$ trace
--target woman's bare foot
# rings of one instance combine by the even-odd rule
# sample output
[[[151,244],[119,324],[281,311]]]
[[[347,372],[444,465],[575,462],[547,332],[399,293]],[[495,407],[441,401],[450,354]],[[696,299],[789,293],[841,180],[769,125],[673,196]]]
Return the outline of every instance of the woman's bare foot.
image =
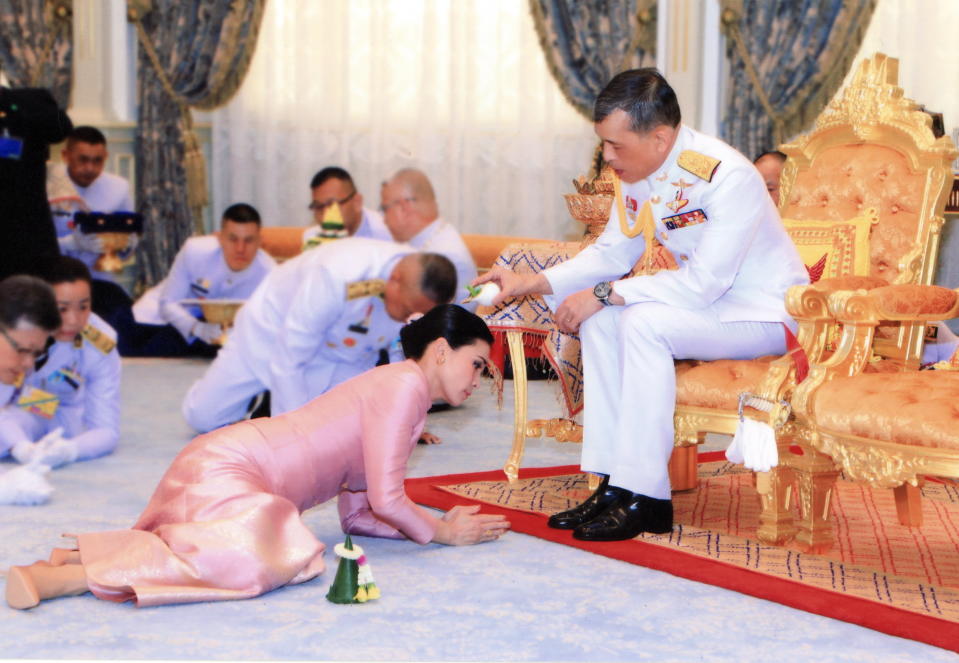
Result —
[[[29,566],[12,566],[7,574],[6,593],[6,600],[11,609],[27,609],[35,607],[42,600],[64,596],[81,594],[89,591],[83,566],[78,564],[66,564],[62,566],[52,566],[47,561],[39,561]]]
[[[60,566],[66,564],[80,564],[80,555],[78,550],[62,548],[54,548],[51,552],[49,559],[49,563],[54,566]]]

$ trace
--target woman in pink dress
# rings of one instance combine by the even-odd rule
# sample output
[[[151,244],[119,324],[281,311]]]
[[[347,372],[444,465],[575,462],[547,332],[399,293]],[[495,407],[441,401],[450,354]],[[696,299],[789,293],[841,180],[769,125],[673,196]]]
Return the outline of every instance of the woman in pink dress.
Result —
[[[423,429],[427,410],[438,398],[458,406],[474,391],[489,354],[492,337],[483,320],[455,305],[438,306],[400,332],[407,361],[378,367],[340,385],[297,410],[276,417],[246,421],[199,436],[177,455],[133,529],[77,535],[77,550],[55,549],[49,560],[9,569],[5,598],[11,607],[22,609],[36,606],[40,600],[92,591],[98,598],[116,601],[134,600],[138,606],[248,598],[281,586],[310,580],[325,570],[323,545],[301,521],[301,512],[337,496],[342,527],[346,533],[458,545],[481,543],[499,538],[510,526],[503,516],[477,513],[479,507],[456,507],[439,518],[413,503],[404,493],[405,465]]]

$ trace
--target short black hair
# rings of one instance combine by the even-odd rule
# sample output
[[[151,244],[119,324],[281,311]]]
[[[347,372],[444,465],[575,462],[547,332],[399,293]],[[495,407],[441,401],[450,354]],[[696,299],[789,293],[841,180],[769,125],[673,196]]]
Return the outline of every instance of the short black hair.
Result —
[[[776,150],[768,150],[761,153],[753,160],[753,164],[756,164],[761,159],[767,156],[773,156],[780,160],[780,162],[784,162],[789,158],[786,154],[780,151]]]
[[[82,280],[87,282],[92,287],[92,277],[89,269],[86,264],[75,258],[67,256],[60,256],[52,262],[45,275],[45,280],[51,285],[57,285],[63,283],[69,283]]]
[[[420,287],[421,293],[435,303],[442,304],[450,302],[455,295],[457,284],[457,274],[453,263],[445,256],[435,253],[419,253],[418,257],[422,272]]]
[[[35,276],[15,275],[0,281],[0,325],[7,329],[15,329],[22,321],[51,333],[59,329],[62,323],[52,286]]]
[[[419,360],[430,343],[439,338],[445,338],[453,350],[480,340],[492,345],[493,337],[485,322],[478,316],[455,304],[441,304],[433,308],[423,316],[401,328],[400,337],[402,348],[406,357]]]
[[[106,145],[107,141],[105,135],[98,129],[92,126],[84,125],[74,127],[67,136],[67,145],[69,146],[76,142],[81,142],[94,145]]]
[[[356,187],[350,174],[343,168],[335,166],[330,166],[318,171],[313,177],[310,184],[311,189],[321,186],[327,181],[331,179],[337,179],[349,183],[355,192]]]
[[[254,223],[258,226],[262,226],[261,218],[258,212],[253,206],[246,203],[235,203],[224,210],[222,217],[222,222],[231,221],[239,223]]]
[[[681,112],[675,92],[657,69],[647,68],[628,70],[616,75],[603,89],[597,97],[594,107],[593,119],[595,123],[601,122],[616,110],[622,110],[630,116],[631,130],[637,133],[645,133],[661,125],[676,127],[681,123]]]

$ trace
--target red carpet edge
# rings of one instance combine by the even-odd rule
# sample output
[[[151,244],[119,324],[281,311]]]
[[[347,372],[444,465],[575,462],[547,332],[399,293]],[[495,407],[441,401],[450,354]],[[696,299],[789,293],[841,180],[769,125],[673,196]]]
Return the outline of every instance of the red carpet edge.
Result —
[[[772,576],[638,540],[603,543],[585,542],[574,539],[569,531],[551,529],[546,524],[546,516],[499,507],[457,496],[439,489],[434,486],[483,481],[507,480],[502,470],[406,479],[406,493],[416,503],[445,510],[457,505],[481,504],[483,512],[507,514],[513,531],[581,549],[596,554],[666,572],[676,576],[717,586],[903,638],[919,641],[950,650],[959,651],[959,625],[947,620],[921,615],[884,604],[808,586],[802,583]],[[533,478],[581,472],[577,465],[520,469],[520,478]],[[724,459],[722,452],[700,453],[700,463]]]

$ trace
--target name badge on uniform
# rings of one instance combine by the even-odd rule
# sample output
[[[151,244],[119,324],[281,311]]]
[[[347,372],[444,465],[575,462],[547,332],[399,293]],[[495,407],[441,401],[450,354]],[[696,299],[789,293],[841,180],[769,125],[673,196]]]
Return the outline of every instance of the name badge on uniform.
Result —
[[[190,284],[191,290],[199,296],[201,297],[205,296],[209,294],[210,283],[208,279],[201,279],[196,282]]]
[[[50,420],[55,414],[59,404],[59,398],[55,395],[45,391],[32,387],[28,387],[23,392],[17,402],[17,406],[27,412]]]
[[[0,137],[0,158],[14,160],[20,160],[23,149],[23,140],[9,135],[8,131],[4,129],[3,133]]]
[[[674,230],[706,222],[707,218],[702,209],[698,209],[668,217],[661,219],[667,230]]]

